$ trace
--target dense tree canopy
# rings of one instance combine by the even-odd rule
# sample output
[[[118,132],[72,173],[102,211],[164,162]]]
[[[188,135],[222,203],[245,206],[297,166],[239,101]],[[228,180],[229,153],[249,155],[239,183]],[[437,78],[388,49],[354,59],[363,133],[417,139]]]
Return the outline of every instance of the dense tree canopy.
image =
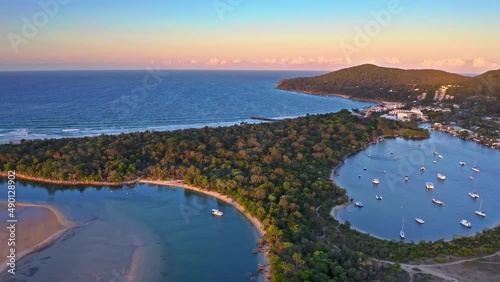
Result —
[[[332,206],[346,200],[345,191],[333,185],[329,178],[331,171],[345,156],[362,149],[378,135],[402,135],[426,137],[429,131],[419,129],[413,124],[374,118],[362,119],[343,110],[338,113],[309,116],[275,122],[215,128],[190,129],[167,132],[141,132],[107,136],[66,139],[23,141],[20,145],[0,145],[0,167],[32,176],[56,180],[120,181],[138,179],[183,179],[185,183],[216,191],[232,197],[250,213],[261,221],[266,231],[265,239],[270,245],[270,259],[273,281],[326,281],[401,280],[399,268],[384,268],[370,262],[368,255],[401,260],[404,255],[419,257],[423,256],[423,251],[408,244],[384,241],[349,230],[348,224],[340,226],[329,215]],[[498,240],[494,240],[483,251],[498,248]],[[457,248],[443,243],[444,248],[453,251]],[[425,251],[435,245],[428,243]],[[465,253],[477,252],[477,248]]]

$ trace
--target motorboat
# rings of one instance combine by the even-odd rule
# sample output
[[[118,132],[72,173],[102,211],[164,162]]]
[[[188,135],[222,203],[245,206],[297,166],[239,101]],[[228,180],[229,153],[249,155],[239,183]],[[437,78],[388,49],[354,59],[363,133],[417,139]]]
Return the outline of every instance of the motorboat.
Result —
[[[441,205],[445,205],[444,202],[433,198],[432,201],[433,202],[436,204]]]
[[[420,224],[424,224],[426,222],[421,218],[415,218],[415,221]]]
[[[225,215],[224,214],[223,212],[217,209],[212,209],[211,211],[212,215],[221,216]]]
[[[468,220],[462,219],[460,222],[460,224],[468,228],[471,228],[472,226],[472,225]]]
[[[439,174],[438,172],[437,177],[439,180],[444,180],[442,181],[446,180],[446,176],[444,174],[440,173]]]

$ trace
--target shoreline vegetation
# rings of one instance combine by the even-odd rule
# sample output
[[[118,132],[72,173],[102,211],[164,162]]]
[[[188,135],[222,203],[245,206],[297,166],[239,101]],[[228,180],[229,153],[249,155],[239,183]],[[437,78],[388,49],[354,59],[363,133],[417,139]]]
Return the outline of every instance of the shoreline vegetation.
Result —
[[[214,191],[233,199],[261,223],[264,231],[264,240],[269,246],[270,277],[274,281],[323,281],[334,278],[339,281],[362,280],[368,278],[374,280],[397,281],[402,270],[372,263],[372,258],[389,259],[397,262],[446,255],[472,256],[482,252],[488,253],[500,248],[500,233],[496,230],[487,230],[470,240],[457,239],[450,242],[427,242],[403,244],[399,242],[385,241],[350,229],[349,223],[340,224],[329,214],[334,206],[345,203],[347,199],[345,190],[331,182],[332,167],[336,167],[344,157],[362,150],[379,136],[396,135],[403,130],[422,136],[426,131],[413,124],[371,117],[362,119],[345,110],[336,113],[313,115],[269,123],[249,124],[219,128],[190,129],[167,132],[143,132],[88,138],[53,140],[26,141],[18,145],[0,145],[0,168],[22,172],[32,177],[53,178],[60,181],[77,179],[87,181],[101,180],[107,182],[137,182],[141,179],[183,179],[183,184],[199,188],[201,192]],[[181,184],[176,182],[168,185],[175,187]]]
[[[23,203],[19,202],[15,204],[17,208],[34,208],[46,210],[50,213],[48,218],[45,218],[45,220],[51,221],[50,216],[53,216],[56,222],[57,220],[58,226],[52,226],[51,230],[44,230],[49,234],[41,234],[45,238],[39,242],[31,242],[30,238],[24,238],[28,240],[27,244],[32,246],[23,247],[20,240],[23,238],[17,238],[16,253],[16,261],[18,262],[25,257],[32,254],[49,247],[55,243],[64,233],[78,226],[78,224],[72,221],[61,211],[55,207],[48,204]],[[41,232],[44,232],[36,229],[42,229],[39,222],[34,222],[34,226],[22,226],[22,221],[20,221],[17,229],[29,229],[30,234]],[[6,261],[3,261],[0,266],[0,274],[8,267]],[[0,205],[7,203],[3,200]],[[47,222],[42,223],[47,225]]]

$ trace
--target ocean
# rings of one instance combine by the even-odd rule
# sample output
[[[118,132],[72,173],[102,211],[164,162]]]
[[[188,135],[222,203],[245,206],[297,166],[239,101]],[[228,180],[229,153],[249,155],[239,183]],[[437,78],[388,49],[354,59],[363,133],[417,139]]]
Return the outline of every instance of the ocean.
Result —
[[[343,109],[361,108],[375,104],[373,103],[348,100],[335,97],[314,96],[278,90],[276,86],[279,81],[286,78],[317,75],[321,72],[265,71],[145,71],[57,71],[35,72],[0,72],[0,95],[1,99],[0,130],[0,143],[17,142],[23,139],[34,139],[91,136],[150,130],[170,130],[195,127],[232,125],[244,122],[258,122],[250,117],[278,118],[295,117],[310,114],[333,112]]]
[[[252,224],[235,208],[212,197],[186,190],[150,185],[135,185],[131,188],[118,189],[83,187],[70,187],[18,181],[17,202],[28,202],[54,205],[81,225],[65,234],[53,245],[28,256],[17,263],[18,276],[12,277],[4,272],[0,276],[1,281],[72,281],[124,281],[134,257],[137,262],[136,281],[235,281],[263,280],[257,273],[259,263],[263,263],[263,254],[252,254],[259,236]],[[249,122],[261,122],[250,117],[273,118],[285,118],[371,106],[375,103],[348,100],[336,97],[316,96],[277,90],[276,85],[279,80],[292,77],[316,75],[320,72],[249,71],[51,71],[47,72],[0,72],[1,113],[0,118],[0,143],[18,142],[23,139],[64,138],[149,130],[169,130],[208,126],[223,126]],[[222,218],[211,216],[211,208],[221,209],[225,214]],[[0,187],[6,187],[5,181],[0,179]]]

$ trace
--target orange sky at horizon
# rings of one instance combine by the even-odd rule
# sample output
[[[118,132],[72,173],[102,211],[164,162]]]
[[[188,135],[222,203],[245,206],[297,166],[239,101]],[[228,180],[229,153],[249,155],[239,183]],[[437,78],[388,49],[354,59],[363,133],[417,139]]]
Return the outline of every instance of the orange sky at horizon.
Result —
[[[0,33],[8,35],[0,38],[0,70],[59,69],[143,69],[153,63],[165,69],[318,70],[328,71],[365,63],[371,63],[384,66],[415,69],[430,68],[462,73],[480,73],[493,69],[500,69],[500,37],[492,34],[493,27],[500,23],[494,14],[480,14],[489,7],[476,7],[463,1],[455,2],[462,8],[458,12],[469,15],[470,20],[451,13],[438,17],[443,10],[431,11],[430,20],[422,19],[420,13],[426,8],[412,2],[402,1],[402,12],[390,15],[391,22],[385,24],[373,15],[389,10],[387,1],[376,1],[365,5],[366,9],[346,4],[322,2],[325,7],[329,5],[332,12],[337,11],[336,17],[330,17],[327,11],[322,11],[321,7],[308,7],[318,14],[314,17],[299,14],[301,6],[289,8],[295,17],[288,15],[275,15],[273,8],[264,12],[258,9],[264,2],[241,5],[232,9],[225,19],[218,18],[210,5],[187,11],[199,16],[186,18],[169,14],[169,18],[155,14],[157,6],[143,7],[136,3],[122,9],[114,18],[106,19],[99,18],[92,9],[95,2],[87,5],[76,2],[61,6],[58,13],[47,21],[47,25],[39,26],[33,38],[24,36],[22,18],[37,12],[38,7],[34,4],[26,7],[11,7],[12,15],[0,19]],[[149,14],[137,14],[137,8],[145,9]],[[138,20],[137,24],[128,21],[127,15]],[[179,2],[175,8],[184,11],[185,7]],[[453,7],[448,3],[442,9]],[[273,18],[278,17],[282,22]]]

